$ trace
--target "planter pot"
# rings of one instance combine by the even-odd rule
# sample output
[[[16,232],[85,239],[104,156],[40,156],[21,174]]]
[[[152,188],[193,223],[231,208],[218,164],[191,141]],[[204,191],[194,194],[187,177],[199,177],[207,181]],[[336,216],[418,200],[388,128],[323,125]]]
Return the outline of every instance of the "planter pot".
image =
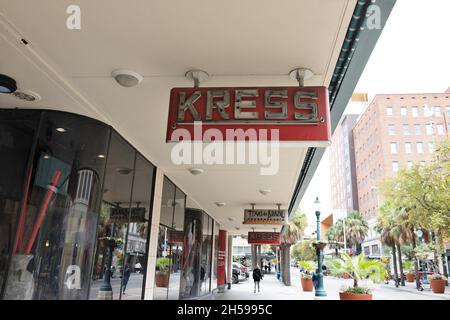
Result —
[[[167,288],[168,287],[169,279],[169,274],[167,273],[159,273],[155,274],[155,282],[157,287],[163,287]]]
[[[313,283],[312,279],[305,279],[301,278],[301,283],[303,291],[308,292],[314,291],[313,290]]]
[[[435,293],[441,294],[445,293],[445,290],[446,280],[429,280],[429,282],[431,286],[432,291]]]
[[[346,292],[339,292],[340,300],[372,300],[372,294],[357,294]]]
[[[345,279],[349,279],[350,277],[349,273],[348,272],[344,272],[342,275],[343,278]]]
[[[411,282],[410,283],[414,282],[415,278],[415,274],[413,273],[408,273],[407,272],[406,277],[407,282]]]

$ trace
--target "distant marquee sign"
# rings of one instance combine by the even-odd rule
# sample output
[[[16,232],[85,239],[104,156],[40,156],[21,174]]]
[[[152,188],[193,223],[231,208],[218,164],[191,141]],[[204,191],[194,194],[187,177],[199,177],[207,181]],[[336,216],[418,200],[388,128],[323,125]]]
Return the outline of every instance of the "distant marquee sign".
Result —
[[[243,224],[259,224],[278,225],[282,225],[287,224],[287,210],[275,209],[244,209],[244,219]]]

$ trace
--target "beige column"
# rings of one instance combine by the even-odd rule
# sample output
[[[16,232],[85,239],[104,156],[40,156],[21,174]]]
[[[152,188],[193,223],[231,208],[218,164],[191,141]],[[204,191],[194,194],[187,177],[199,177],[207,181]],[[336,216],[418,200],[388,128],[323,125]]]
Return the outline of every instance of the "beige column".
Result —
[[[148,251],[148,257],[146,269],[146,278],[144,300],[153,300],[153,295],[155,272],[158,238],[160,217],[164,174],[161,169],[157,168],[156,173],[154,191],[153,205],[151,222],[150,227],[150,241]]]

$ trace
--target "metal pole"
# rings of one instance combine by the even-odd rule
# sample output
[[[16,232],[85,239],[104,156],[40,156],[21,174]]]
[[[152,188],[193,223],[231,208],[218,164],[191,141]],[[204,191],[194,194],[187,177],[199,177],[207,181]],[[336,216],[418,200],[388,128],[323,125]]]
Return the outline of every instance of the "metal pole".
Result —
[[[343,227],[344,243],[344,252],[347,253],[346,235],[346,228],[345,219],[346,219],[344,216],[343,223]]]
[[[318,260],[318,280],[317,287],[315,291],[315,296],[325,296],[327,295],[325,290],[323,286],[323,275],[322,266],[323,252],[321,247],[317,250]],[[315,213],[317,218],[317,239],[319,242],[320,238],[320,211],[316,211]]]

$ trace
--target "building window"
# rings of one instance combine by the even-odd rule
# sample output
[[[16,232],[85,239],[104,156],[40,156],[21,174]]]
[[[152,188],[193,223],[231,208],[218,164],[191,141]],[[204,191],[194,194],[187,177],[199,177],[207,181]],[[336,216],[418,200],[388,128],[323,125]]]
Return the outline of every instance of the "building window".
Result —
[[[421,129],[420,124],[416,124],[415,123],[414,128],[415,135],[420,135],[421,133]]]
[[[409,135],[409,125],[407,124],[403,124],[403,135]]]
[[[431,152],[432,154],[435,150],[434,143],[430,142],[428,144],[430,154]]]
[[[411,153],[411,143],[409,142],[405,142],[405,152],[407,153]]]
[[[393,172],[397,172],[399,168],[399,162],[397,161],[393,161],[392,164],[392,168]]]
[[[437,124],[437,127],[436,125],[438,135],[443,135],[444,133],[444,128],[443,124]]]
[[[419,162],[420,166],[424,166],[425,165],[425,161],[421,161]]]
[[[423,153],[423,142],[418,142],[416,144],[418,154],[419,153]]]
[[[428,135],[432,135],[433,133],[433,129],[431,124],[426,124],[426,134]]]
[[[418,108],[417,106],[413,106],[411,110],[412,110],[412,116],[414,117],[418,117]]]
[[[407,161],[407,167],[410,168],[413,166],[413,162],[411,161]]]
[[[393,124],[389,124],[388,127],[389,135],[395,135],[395,125]]]
[[[448,106],[446,106],[446,112],[449,117],[450,115],[450,105]]]
[[[434,109],[434,115],[437,116],[441,116],[441,113],[440,106],[435,106]]]
[[[396,154],[397,152],[397,143],[395,142],[391,142],[390,145],[391,154]]]
[[[364,249],[364,254],[365,256],[369,256],[370,254],[370,247],[369,246],[365,246]]]
[[[392,116],[393,114],[393,108],[391,107],[386,107],[386,115],[388,116]]]
[[[407,114],[407,108],[405,107],[401,107],[400,111],[401,109],[401,116],[406,116]]]
[[[379,247],[378,245],[372,245],[371,247],[372,251],[372,255],[378,255],[380,254]]]

